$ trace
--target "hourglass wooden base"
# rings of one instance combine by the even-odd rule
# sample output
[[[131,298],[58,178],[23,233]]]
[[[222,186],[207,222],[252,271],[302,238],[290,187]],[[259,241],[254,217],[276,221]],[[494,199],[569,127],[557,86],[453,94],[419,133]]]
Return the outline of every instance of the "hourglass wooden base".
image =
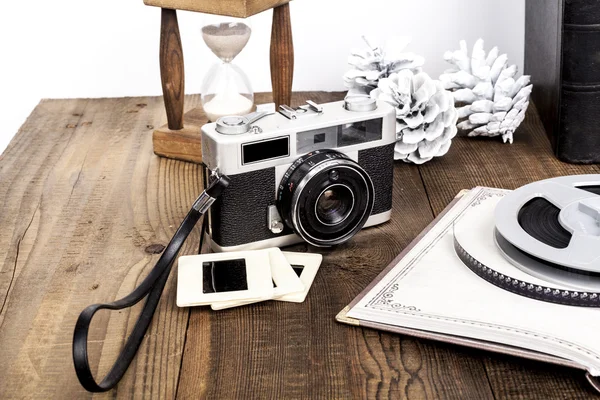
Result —
[[[153,132],[153,145],[154,153],[160,156],[175,159],[197,163],[202,163],[201,144],[201,127],[209,121],[201,106],[197,107],[189,111],[183,115],[184,125],[182,129],[176,130],[169,129],[168,125],[163,126]],[[258,104],[273,102],[271,93],[255,93],[255,99]]]
[[[202,163],[201,144],[201,126],[209,121],[201,108],[196,108],[184,114],[185,123],[182,129],[176,130],[169,129],[167,124],[153,131],[153,150],[156,155],[168,158],[181,160],[196,163]]]
[[[273,100],[277,106],[281,104],[290,104],[293,75],[294,55],[290,14],[288,0],[232,0],[224,2],[217,2],[210,0],[144,0],[147,5],[162,6],[160,50],[160,64],[163,95],[168,123],[153,132],[153,151],[158,155],[171,158],[201,163],[200,127],[208,121],[201,108],[183,114],[184,80],[184,72],[183,53],[175,8],[231,16],[246,17],[273,7],[273,18],[270,55],[271,77],[273,92]],[[255,98],[256,103],[265,102]]]

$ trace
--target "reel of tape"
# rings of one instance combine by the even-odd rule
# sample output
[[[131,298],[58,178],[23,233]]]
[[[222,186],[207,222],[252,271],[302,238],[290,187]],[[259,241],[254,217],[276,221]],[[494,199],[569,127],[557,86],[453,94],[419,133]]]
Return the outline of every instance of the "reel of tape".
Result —
[[[526,273],[551,282],[558,283],[580,290],[600,291],[600,174],[566,176],[539,181],[524,186],[508,194],[498,202],[495,211],[495,240],[498,247],[508,261]]]

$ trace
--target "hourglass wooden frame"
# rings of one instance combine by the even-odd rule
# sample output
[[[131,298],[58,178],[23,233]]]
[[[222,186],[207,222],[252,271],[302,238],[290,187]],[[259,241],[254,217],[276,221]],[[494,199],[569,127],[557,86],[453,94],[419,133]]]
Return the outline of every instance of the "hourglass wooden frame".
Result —
[[[273,8],[273,18],[270,48],[270,63],[273,100],[277,105],[290,104],[294,64],[294,56],[290,14],[288,0],[144,0],[144,4],[161,7],[160,66],[163,94],[167,118],[167,124],[153,131],[153,147],[156,155],[198,163],[202,163],[200,127],[208,121],[201,108],[196,108],[184,114],[184,70],[183,53],[176,11],[178,9],[242,18],[246,18],[263,11]]]

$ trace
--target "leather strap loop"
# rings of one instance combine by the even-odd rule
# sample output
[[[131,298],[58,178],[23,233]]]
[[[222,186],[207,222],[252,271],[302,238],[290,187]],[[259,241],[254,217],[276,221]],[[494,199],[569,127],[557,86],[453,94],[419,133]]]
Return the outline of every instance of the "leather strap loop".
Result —
[[[73,360],[77,376],[82,386],[90,392],[104,392],[113,388],[121,379],[135,356],[149,326],[161,296],[176,257],[183,244],[204,212],[228,184],[227,176],[221,176],[202,193],[183,221],[175,234],[163,252],[155,266],[149,274],[133,292],[121,299],[110,303],[90,305],[82,311],[75,325],[73,340]],[[88,333],[91,322],[96,312],[103,309],[118,310],[134,306],[146,296],[147,299],[130,335],[117,359],[106,376],[98,384],[95,380],[90,368],[88,356]],[[206,226],[206,218],[203,222]]]

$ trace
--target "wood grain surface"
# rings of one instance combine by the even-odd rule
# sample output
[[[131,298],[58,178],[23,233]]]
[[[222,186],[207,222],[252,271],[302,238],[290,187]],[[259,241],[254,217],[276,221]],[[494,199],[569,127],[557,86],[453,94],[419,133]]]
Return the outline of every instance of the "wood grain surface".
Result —
[[[277,107],[283,104],[290,105],[291,100],[294,65],[294,53],[289,3],[273,8],[273,16],[270,49],[270,66],[273,97]]]
[[[199,165],[157,157],[152,152],[152,130],[166,120],[162,98],[42,100],[0,158],[0,227],[0,398],[302,398],[511,399],[586,398],[594,396],[581,372],[491,353],[339,324],[333,318],[426,226],[461,189],[481,185],[512,188],[537,179],[572,173],[600,173],[599,166],[573,166],[556,161],[532,106],[511,147],[498,141],[457,138],[447,155],[418,167],[396,163],[392,221],[363,231],[348,243],[324,252],[324,261],[305,303],[268,302],[217,312],[206,308],[178,309],[175,304],[175,272],[168,283],[151,327],[130,370],[114,391],[93,396],[80,388],[72,366],[71,345],[73,326],[80,311],[90,303],[112,301],[130,292],[158,260],[157,249],[166,244],[201,189]],[[98,314],[90,332],[91,365],[97,374],[105,373],[116,357],[140,307],[133,310]],[[295,93],[292,103],[299,104],[309,98],[319,102],[342,99],[342,93]],[[182,253],[191,254],[198,252],[199,234],[197,230],[188,240]],[[188,110],[199,104],[199,95],[185,97]],[[305,244],[290,248],[297,251],[318,251]]]
[[[161,11],[161,27],[159,57],[163,95],[167,117],[167,122],[169,130],[179,130],[183,129],[184,94],[184,85],[185,81],[183,52],[176,11],[173,9],[163,8]]]
[[[185,10],[211,14],[239,17],[240,18],[246,18],[282,4],[288,3],[290,0],[196,0],[144,0],[144,4],[154,6],[172,9]]]

